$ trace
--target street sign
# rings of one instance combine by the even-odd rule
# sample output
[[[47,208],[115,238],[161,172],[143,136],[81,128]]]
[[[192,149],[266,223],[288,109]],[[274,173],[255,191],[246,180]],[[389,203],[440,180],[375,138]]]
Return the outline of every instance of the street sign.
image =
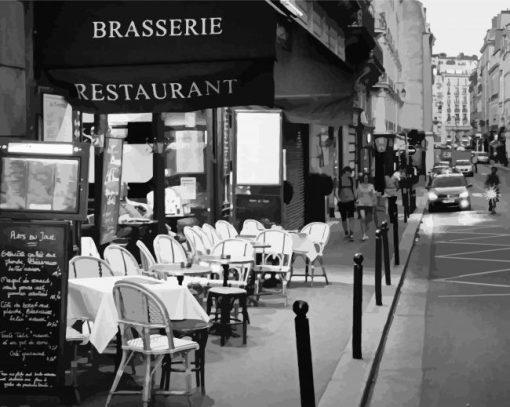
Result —
[[[414,155],[416,152],[416,148],[413,146],[408,146],[408,155]]]

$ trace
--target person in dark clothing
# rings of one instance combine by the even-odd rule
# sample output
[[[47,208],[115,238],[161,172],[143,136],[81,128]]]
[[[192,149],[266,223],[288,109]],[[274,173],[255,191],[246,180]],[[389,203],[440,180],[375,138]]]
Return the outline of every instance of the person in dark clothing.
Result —
[[[496,203],[499,199],[499,186],[500,182],[499,178],[497,174],[497,168],[492,166],[491,170],[491,174],[488,175],[485,182],[485,186],[488,190],[489,206],[489,211],[493,214],[497,213],[495,211]],[[493,194],[490,190],[495,190],[495,196],[490,196]]]

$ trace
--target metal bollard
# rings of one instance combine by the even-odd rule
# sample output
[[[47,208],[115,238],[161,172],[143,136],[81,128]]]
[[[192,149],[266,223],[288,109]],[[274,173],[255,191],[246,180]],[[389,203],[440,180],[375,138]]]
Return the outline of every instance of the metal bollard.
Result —
[[[381,272],[382,266],[382,251],[381,230],[377,229],[375,233],[376,239],[375,267],[375,293],[376,305],[381,306],[382,304],[382,293],[381,286],[382,270]]]
[[[383,221],[381,224],[382,235],[383,241],[383,251],[384,261],[385,275],[385,279],[386,285],[391,285],[391,276],[390,261],[389,254],[388,231],[388,225],[387,221]]]
[[[398,221],[398,217],[393,224],[393,236],[394,256],[394,265],[398,265],[400,264],[399,253],[399,242]]]
[[[298,364],[300,388],[301,404],[302,407],[315,407],[315,399],[312,361],[310,335],[308,319],[306,315],[309,308],[307,302],[299,300],[294,302],[293,306],[293,310],[296,314],[295,321],[296,343],[297,349]]]
[[[352,354],[354,359],[362,359],[362,300],[363,292],[362,294],[363,276],[363,255],[357,252],[354,256],[354,273],[353,296],[353,316],[352,339]]]

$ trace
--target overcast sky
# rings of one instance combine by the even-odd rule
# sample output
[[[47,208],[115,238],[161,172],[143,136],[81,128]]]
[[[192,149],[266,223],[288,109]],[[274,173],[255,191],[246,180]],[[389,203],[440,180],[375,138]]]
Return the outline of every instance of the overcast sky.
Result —
[[[421,0],[424,6],[427,10],[427,20],[430,24],[431,30],[436,39],[433,50],[434,54],[445,52],[450,56],[454,56],[461,52],[467,55],[475,55],[479,56],[479,51],[483,44],[483,40],[487,30],[491,27],[491,23],[492,17],[496,16],[500,11],[510,8],[510,0]]]

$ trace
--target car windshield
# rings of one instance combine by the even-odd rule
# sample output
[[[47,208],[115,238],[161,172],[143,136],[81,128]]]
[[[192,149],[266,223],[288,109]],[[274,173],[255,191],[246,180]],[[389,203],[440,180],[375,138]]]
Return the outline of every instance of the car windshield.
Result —
[[[458,165],[468,165],[470,164],[469,160],[457,160],[456,163]]]
[[[466,186],[466,182],[464,178],[462,177],[455,176],[453,177],[443,177],[435,178],[432,184],[433,187],[459,187]]]

